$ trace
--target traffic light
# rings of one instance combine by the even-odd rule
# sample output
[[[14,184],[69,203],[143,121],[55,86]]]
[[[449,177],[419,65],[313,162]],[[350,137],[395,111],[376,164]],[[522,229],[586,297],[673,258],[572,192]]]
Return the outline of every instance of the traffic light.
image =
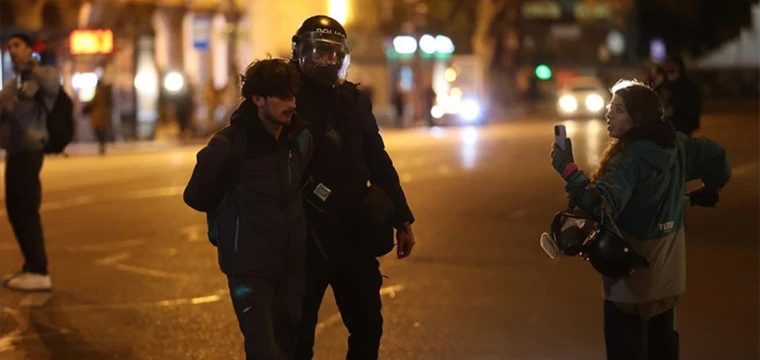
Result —
[[[541,64],[536,67],[535,72],[536,77],[541,80],[547,80],[551,79],[552,75],[552,71],[547,65]]]

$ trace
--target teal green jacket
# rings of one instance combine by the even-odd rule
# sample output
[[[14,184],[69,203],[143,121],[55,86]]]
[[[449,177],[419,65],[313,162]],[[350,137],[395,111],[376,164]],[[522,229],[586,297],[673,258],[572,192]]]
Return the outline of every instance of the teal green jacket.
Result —
[[[685,231],[683,226],[685,183],[694,180],[701,180],[706,186],[716,189],[724,187],[731,177],[731,170],[725,150],[718,144],[705,138],[694,138],[678,133],[674,147],[664,148],[649,140],[639,140],[630,144],[607,163],[602,177],[589,186],[590,179],[579,170],[567,178],[567,190],[570,197],[577,199],[579,206],[600,216],[604,210],[611,215],[630,247],[649,261],[650,267],[639,269],[628,277],[617,279],[604,278],[604,295],[607,300],[623,303],[643,303],[671,298],[685,292],[686,276]],[[594,202],[594,191],[598,191],[601,202]]]
[[[701,179],[706,186],[715,189],[723,188],[731,178],[731,170],[728,158],[723,147],[714,141],[701,137],[692,137],[679,133],[674,148],[664,148],[648,140],[640,140],[633,142],[609,161],[601,178],[595,182],[604,200],[602,204],[592,204],[592,196],[584,187],[590,180],[581,170],[568,177],[566,188],[570,197],[579,196],[579,204],[582,208],[591,210],[599,217],[604,209],[604,203],[620,229],[641,240],[657,239],[675,232],[682,227],[684,207],[685,182]]]

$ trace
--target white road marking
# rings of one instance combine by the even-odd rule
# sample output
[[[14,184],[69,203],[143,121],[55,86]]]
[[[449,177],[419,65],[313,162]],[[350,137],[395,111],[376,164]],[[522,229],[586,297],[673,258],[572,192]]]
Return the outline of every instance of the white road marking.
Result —
[[[201,225],[194,225],[185,227],[180,230],[183,236],[188,242],[192,242],[207,241],[207,227],[206,223]]]
[[[112,266],[130,258],[132,254],[124,252],[126,253],[120,253],[116,254],[106,257],[98,259],[95,262],[96,265],[103,266]]]
[[[316,327],[315,331],[315,335],[319,335],[321,333],[327,328],[333,325],[341,320],[342,318],[339,312],[332,315],[323,321],[319,322]]]
[[[114,267],[119,270],[147,276],[166,279],[171,279],[178,280],[176,279],[187,280],[192,278],[187,275],[179,274],[158,270],[144,268],[130,265],[122,264],[115,264]]]
[[[212,292],[211,294],[202,296],[176,299],[139,302],[133,302],[109,304],[93,304],[71,305],[56,306],[55,308],[46,309],[46,311],[55,312],[73,312],[99,310],[124,309],[164,307],[173,307],[185,305],[198,305],[207,304],[220,301],[229,295],[229,289],[225,288]],[[4,311],[18,312],[27,308],[19,306],[18,308],[4,307]]]
[[[397,292],[399,292],[405,289],[404,285],[398,284],[399,285],[394,285],[381,288],[380,293],[382,295],[387,295],[391,298],[395,298]]]
[[[130,192],[115,196],[93,197],[95,196],[81,196],[59,201],[45,202],[41,204],[40,211],[42,212],[65,209],[78,206],[87,205],[99,202],[106,201],[131,200],[164,197],[171,197],[181,195],[185,187],[175,186],[173,187],[166,187],[151,189],[139,190]],[[0,216],[4,216],[8,213],[4,207],[0,211]]]
[[[95,252],[112,250],[130,248],[135,247],[141,245],[145,243],[145,239],[132,239],[130,240],[119,241],[111,242],[105,242],[96,244],[80,245],[75,245],[67,246],[66,249],[67,251],[76,253],[89,252]]]
[[[105,251],[118,250],[136,247],[145,243],[145,239],[132,239],[127,240],[108,242],[104,242],[92,244],[60,246],[47,246],[48,251],[62,249],[68,252],[75,253],[101,252]],[[0,245],[0,251],[5,250],[11,250],[18,251],[18,245],[14,242],[2,242]]]
[[[326,319],[318,323],[316,327],[315,334],[319,334],[326,329],[342,320],[340,313],[339,312],[330,316]],[[387,295],[391,298],[395,298],[396,294],[404,289],[404,285],[394,285],[390,286],[381,288],[380,293],[382,295]]]
[[[752,161],[732,168],[732,176],[742,176],[749,173],[754,172],[755,175],[758,175],[758,162],[756,161]]]
[[[39,307],[43,306],[52,298],[52,294],[48,292],[42,293],[35,293],[24,296],[18,304],[22,307]]]
[[[0,352],[11,351],[15,350],[14,342],[17,337],[19,337],[28,326],[27,317],[21,315],[21,310],[4,307],[0,316],[7,316],[12,318],[16,323],[15,328],[7,334],[0,336]]]
[[[53,296],[49,293],[32,293],[24,296],[19,303],[19,308],[2,307],[2,313],[6,314],[15,320],[14,328],[8,333],[0,336],[0,353],[7,353],[12,351],[18,353],[23,351],[23,349],[17,349],[16,345],[19,341],[27,339],[34,339],[48,334],[61,333],[65,333],[69,330],[62,328],[54,329],[41,333],[23,334],[29,327],[29,309],[44,306]]]
[[[21,299],[18,308],[4,307],[0,308],[0,315],[6,314],[14,320],[14,329],[0,337],[0,359],[5,360],[8,354],[23,355],[22,349],[17,349],[15,345],[24,340],[36,339],[51,334],[66,334],[70,332],[67,328],[59,328],[48,332],[23,334],[29,327],[28,321],[30,308],[43,306],[52,295],[46,294],[30,294]],[[108,304],[74,305],[45,309],[52,312],[66,312],[136,308],[167,307],[173,307],[185,305],[197,305],[213,303],[222,300],[224,296],[230,294],[227,288],[218,290],[212,294],[198,297],[135,303]]]
[[[210,303],[216,302],[221,300],[221,296],[219,295],[209,295],[211,296],[207,296],[190,299],[190,304],[194,305]]]
[[[126,194],[123,198],[130,199],[141,199],[161,197],[170,197],[180,195],[182,195],[184,191],[184,186],[177,186],[173,187],[158,188],[154,189],[141,190]]]
[[[528,215],[528,211],[525,209],[519,209],[509,214],[508,217],[511,220],[517,220],[525,217]]]

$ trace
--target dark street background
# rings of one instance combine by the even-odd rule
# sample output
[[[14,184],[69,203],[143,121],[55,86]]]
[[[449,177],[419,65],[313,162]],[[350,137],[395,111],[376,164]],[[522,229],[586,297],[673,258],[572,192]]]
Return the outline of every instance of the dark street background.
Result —
[[[389,256],[382,259],[385,328],[381,359],[448,360],[603,359],[601,281],[590,265],[574,257],[551,262],[538,245],[539,234],[547,229],[554,213],[566,205],[562,179],[551,169],[549,157],[554,121],[546,117],[496,122],[485,127],[388,130],[383,133],[417,220],[413,228],[419,242],[411,258],[401,261]],[[243,359],[242,341],[214,250],[205,237],[205,218],[183,204],[181,194],[195,161],[196,145],[142,152],[118,151],[107,157],[83,154],[46,160],[43,172],[44,196],[43,215],[54,290],[47,294],[23,294],[0,289],[0,359],[162,359]],[[758,180],[758,114],[756,105],[745,110],[723,109],[704,116],[701,133],[725,144],[735,174],[716,209],[692,208],[687,209],[688,286],[677,314],[683,360],[755,360],[759,351]],[[565,121],[574,143],[576,160],[584,170],[592,170],[607,142],[606,126],[600,121]],[[344,358],[346,334],[331,296],[327,295],[320,317],[316,359],[330,360]],[[0,209],[0,270],[3,274],[18,270],[22,262],[4,211]]]

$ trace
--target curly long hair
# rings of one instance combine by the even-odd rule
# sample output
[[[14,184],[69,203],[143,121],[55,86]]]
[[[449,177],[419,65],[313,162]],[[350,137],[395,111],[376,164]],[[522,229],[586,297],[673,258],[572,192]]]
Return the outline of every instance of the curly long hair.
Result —
[[[591,180],[597,180],[604,175],[605,168],[612,158],[623,151],[630,143],[643,139],[650,140],[663,147],[675,147],[676,132],[673,126],[665,117],[662,103],[657,93],[651,88],[643,83],[636,80],[620,80],[611,89],[612,94],[622,97],[626,111],[635,126],[619,139],[613,139],[603,153],[598,167],[591,175]]]

